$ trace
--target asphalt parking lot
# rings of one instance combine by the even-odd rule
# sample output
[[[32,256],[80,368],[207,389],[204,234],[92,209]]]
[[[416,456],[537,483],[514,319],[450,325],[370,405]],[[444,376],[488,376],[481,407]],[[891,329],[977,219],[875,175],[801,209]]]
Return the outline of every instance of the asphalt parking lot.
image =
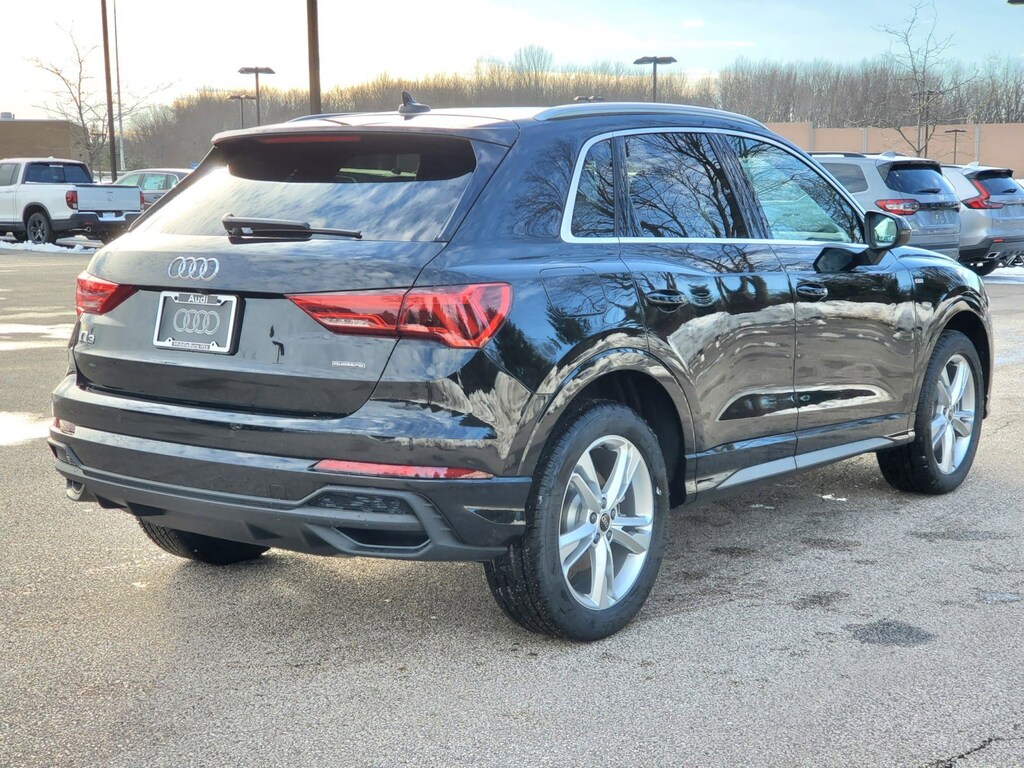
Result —
[[[719,503],[674,512],[668,557],[650,600],[637,621],[609,640],[584,646],[540,638],[510,623],[493,604],[479,565],[402,563],[364,559],[326,559],[274,551],[254,563],[218,569],[178,560],[151,545],[128,515],[66,500],[44,440],[49,393],[66,368],[65,342],[74,321],[74,279],[90,254],[0,252],[0,766],[650,765],[1024,766],[1024,453],[1021,436],[1024,378],[1024,276],[990,279],[997,337],[994,401],[972,473],[960,491],[934,499],[892,492],[870,455],[785,480]]]

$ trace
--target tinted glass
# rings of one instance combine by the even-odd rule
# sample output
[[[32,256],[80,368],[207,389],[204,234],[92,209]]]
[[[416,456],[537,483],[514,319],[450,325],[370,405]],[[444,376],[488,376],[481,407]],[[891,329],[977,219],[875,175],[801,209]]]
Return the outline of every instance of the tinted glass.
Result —
[[[744,225],[724,171],[707,136],[695,133],[665,133],[627,136],[625,140],[626,168],[629,187],[629,197],[635,217],[635,228],[639,236],[649,237],[704,238],[737,238],[746,236]]]
[[[1020,190],[1016,183],[1013,179],[1010,173],[1002,173],[982,174],[976,179],[990,195],[1020,194]]]
[[[610,237],[614,235],[614,178],[611,147],[611,141],[601,141],[591,147],[584,161],[574,202],[571,231],[573,235],[580,237]]]
[[[834,242],[860,242],[863,238],[858,214],[837,189],[809,165],[795,155],[776,146],[748,138],[729,136],[730,141],[761,205],[772,238],[787,240],[816,240]]]
[[[225,166],[206,173],[162,207],[139,229],[189,235],[224,235],[221,217],[228,213],[242,217],[300,220],[316,228],[360,229],[365,240],[436,240],[468,187],[476,166],[472,145],[468,140],[445,137],[405,135],[337,135],[313,141],[290,137],[276,137],[232,144],[219,150]]]
[[[14,178],[19,165],[12,163],[7,163],[3,164],[0,164],[0,186],[9,186],[14,184]]]
[[[865,175],[862,169],[856,165],[841,163],[834,163],[822,162],[823,167],[827,169],[849,192],[856,193],[864,191],[868,189],[868,183]]]
[[[30,163],[27,169],[25,178],[25,182],[50,183],[92,183],[92,180],[84,166],[73,164]]]
[[[938,167],[915,165],[905,165],[901,166],[897,164],[892,166],[887,175],[886,180],[887,186],[894,190],[908,195],[923,194],[954,193],[954,189],[947,179],[943,176]]]

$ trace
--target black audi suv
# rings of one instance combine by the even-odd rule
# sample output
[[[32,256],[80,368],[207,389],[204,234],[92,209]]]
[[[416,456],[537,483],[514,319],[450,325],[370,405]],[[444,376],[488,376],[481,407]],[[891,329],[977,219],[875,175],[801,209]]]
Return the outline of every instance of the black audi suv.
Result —
[[[862,453],[875,452],[884,477],[899,490],[940,494],[957,488],[971,468],[987,406],[993,365],[988,300],[978,276],[946,257],[905,246],[910,231],[899,217],[862,209],[816,161],[751,118],[712,110],[672,105],[596,103],[546,108],[431,110],[408,101],[397,113],[331,115],[219,135],[201,166],[150,209],[126,235],[96,254],[77,284],[78,321],[70,346],[69,371],[54,393],[50,445],[71,498],[128,511],[157,546],[182,557],[220,565],[255,558],[272,546],[314,554],[481,562],[498,606],[527,629],[575,639],[601,638],[625,626],[648,597],[663,557],[670,509]]]

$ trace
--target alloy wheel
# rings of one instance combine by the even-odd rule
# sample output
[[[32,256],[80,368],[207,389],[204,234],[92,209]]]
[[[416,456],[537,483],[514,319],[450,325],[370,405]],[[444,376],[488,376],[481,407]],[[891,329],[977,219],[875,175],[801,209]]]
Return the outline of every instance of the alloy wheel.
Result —
[[[963,462],[970,448],[975,425],[976,403],[975,378],[970,362],[962,355],[956,353],[944,365],[937,384],[931,424],[931,442],[934,457],[939,470],[944,474],[953,474]]]

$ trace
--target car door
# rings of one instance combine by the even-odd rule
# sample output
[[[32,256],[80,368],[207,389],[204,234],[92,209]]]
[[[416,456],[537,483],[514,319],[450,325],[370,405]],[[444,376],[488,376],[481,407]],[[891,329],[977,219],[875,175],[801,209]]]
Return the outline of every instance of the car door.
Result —
[[[20,224],[16,205],[15,186],[18,180],[18,173],[21,165],[17,163],[2,163],[0,167],[0,225],[6,227],[0,234],[5,234],[10,226]]]
[[[893,253],[886,253],[876,265],[866,261],[862,215],[850,199],[806,160],[780,144],[750,137],[728,136],[727,140],[760,206],[767,235],[789,277],[796,303],[796,349],[794,383],[798,415],[797,465],[806,465],[889,444],[887,439],[905,433],[910,427],[915,381],[915,316],[912,275]]]
[[[633,274],[644,313],[651,352],[669,366],[686,389],[695,428],[695,446],[687,446],[688,460],[696,464],[695,479],[689,490],[700,493],[726,487],[791,468],[795,446],[796,415],[793,400],[793,308],[787,275],[770,245],[749,241],[742,204],[731,188],[711,134],[695,131],[644,131],[620,135],[616,140],[621,196],[621,255]]]
[[[163,196],[168,188],[167,183],[167,175],[163,173],[154,173],[150,172],[143,175],[140,185],[142,190],[146,207],[150,206]]]

